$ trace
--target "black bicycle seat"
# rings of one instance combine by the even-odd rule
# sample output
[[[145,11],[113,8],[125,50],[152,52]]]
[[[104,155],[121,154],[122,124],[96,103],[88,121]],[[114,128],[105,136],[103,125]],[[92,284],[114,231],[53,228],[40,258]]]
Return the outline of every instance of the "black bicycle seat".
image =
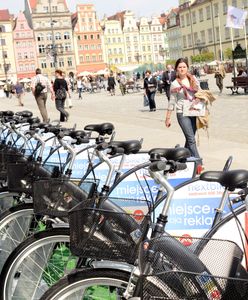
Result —
[[[6,116],[10,117],[14,115],[14,112],[12,111],[7,110],[9,111],[1,111],[1,116]]]
[[[186,148],[181,147],[177,147],[175,148],[154,148],[149,151],[149,154],[151,158],[153,157],[160,156],[160,158],[162,157],[168,160],[178,161],[185,160],[189,157],[191,156],[190,151]]]
[[[26,110],[25,111],[17,112],[15,115],[23,117],[31,118],[33,115],[34,114],[30,111]]]
[[[207,172],[203,172],[200,176],[199,179],[202,180],[210,182],[219,182],[221,175],[225,172],[221,171],[205,171]]]
[[[79,137],[83,138],[88,135],[87,134],[85,131],[81,130],[74,130],[76,131],[72,131],[70,134],[70,137],[74,139]]]
[[[129,155],[130,154],[135,154],[140,150],[142,146],[141,147],[141,142],[137,140],[130,140],[128,141],[115,141],[111,142],[110,147],[112,146],[115,147],[123,149],[124,153],[125,154]]]
[[[38,124],[40,121],[41,120],[37,117],[30,117],[32,118],[28,118],[27,122],[30,124]]]
[[[247,186],[248,178],[248,171],[240,169],[241,170],[234,170],[223,172],[218,181],[221,185],[227,188],[231,191],[235,190],[237,188],[243,188]]]
[[[111,123],[104,123],[100,124],[90,124],[85,126],[84,129],[85,130],[90,131],[94,131],[98,133],[98,134],[103,136],[104,135],[110,135],[112,134],[114,129],[114,125]]]

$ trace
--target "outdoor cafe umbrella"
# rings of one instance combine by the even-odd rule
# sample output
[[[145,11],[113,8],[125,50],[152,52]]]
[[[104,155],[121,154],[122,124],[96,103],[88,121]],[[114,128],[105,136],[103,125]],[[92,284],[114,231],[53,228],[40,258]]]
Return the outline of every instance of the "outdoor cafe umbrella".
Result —
[[[80,73],[79,72],[78,76],[86,76],[91,75],[91,73],[87,71],[84,71]]]
[[[27,83],[31,82],[31,79],[27,78],[24,78],[19,81],[21,83]]]

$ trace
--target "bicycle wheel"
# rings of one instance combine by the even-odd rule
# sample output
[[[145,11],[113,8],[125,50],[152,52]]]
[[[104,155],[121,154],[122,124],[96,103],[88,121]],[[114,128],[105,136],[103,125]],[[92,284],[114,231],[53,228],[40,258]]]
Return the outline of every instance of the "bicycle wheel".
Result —
[[[4,300],[19,299],[39,300],[45,291],[67,273],[76,267],[77,258],[71,255],[69,248],[69,228],[54,228],[41,232],[37,233],[27,239],[16,248],[9,257],[4,266],[0,278],[0,285],[1,289],[0,294],[0,299]]]
[[[13,192],[7,192],[9,191],[2,192],[0,189],[0,213],[1,213],[10,208],[18,203],[17,199],[20,197],[19,193]]]
[[[0,272],[4,264],[7,259],[13,250],[27,237],[36,230],[39,230],[39,220],[34,214],[33,208],[33,204],[29,203],[30,204],[22,204],[11,208],[2,213],[0,219],[0,249],[1,253],[0,262]]]
[[[43,295],[40,300],[86,300],[90,299],[95,300],[101,299],[102,300],[115,300],[124,299],[122,296],[127,286],[129,280],[130,274],[126,272],[118,270],[106,269],[80,269],[67,276],[63,278]]]

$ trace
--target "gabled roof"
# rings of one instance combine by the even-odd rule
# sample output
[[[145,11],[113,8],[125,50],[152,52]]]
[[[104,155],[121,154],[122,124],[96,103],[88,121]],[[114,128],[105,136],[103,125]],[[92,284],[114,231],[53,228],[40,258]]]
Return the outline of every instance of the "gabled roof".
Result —
[[[38,0],[28,0],[31,10],[34,10],[36,7],[38,3]],[[67,9],[68,9],[67,2],[66,4],[66,0],[63,0],[64,3]]]
[[[9,14],[9,10],[7,9],[3,9],[5,10],[0,10],[0,21],[9,21],[11,19],[11,15]]]
[[[121,26],[123,29],[124,23],[124,16],[126,12],[126,10],[120,12],[118,12],[114,15],[111,16],[106,19],[110,20],[114,20],[121,21]]]

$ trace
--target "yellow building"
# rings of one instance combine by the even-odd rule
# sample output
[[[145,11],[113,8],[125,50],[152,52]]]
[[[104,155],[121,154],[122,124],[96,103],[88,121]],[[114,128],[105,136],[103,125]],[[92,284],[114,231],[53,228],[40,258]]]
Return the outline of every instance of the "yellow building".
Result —
[[[101,23],[103,29],[102,44],[104,45],[103,48],[104,61],[108,66],[111,70],[111,66],[116,65],[114,66],[122,65],[126,64],[125,53],[125,47],[123,33],[122,29],[123,23],[123,16],[124,12],[122,12],[108,18],[104,18],[104,19]]]
[[[13,16],[10,15],[8,10],[4,10],[0,10],[0,80],[6,81],[7,80],[11,80],[14,84],[16,81],[17,76],[16,73],[16,68],[14,51],[13,42]]]
[[[217,0],[197,0],[191,1],[191,5],[188,1],[180,1],[180,9],[179,13],[180,17],[180,23],[182,38],[183,56],[189,58],[193,55],[196,55],[202,52],[212,52],[214,55],[214,59],[219,60],[223,57],[227,48],[231,49],[236,46],[237,43],[240,43],[242,48],[245,48],[245,37],[243,29],[231,29],[226,27],[227,11],[228,5],[243,9],[247,9],[248,5],[248,1],[238,0],[225,0],[221,1]],[[248,32],[248,22],[246,22],[246,32]],[[233,34],[233,44],[231,37]]]
[[[147,17],[141,17],[139,26],[140,32],[140,43],[141,57],[141,61],[144,63],[152,63],[153,59],[153,48],[151,44],[152,42],[151,32],[151,28]]]

